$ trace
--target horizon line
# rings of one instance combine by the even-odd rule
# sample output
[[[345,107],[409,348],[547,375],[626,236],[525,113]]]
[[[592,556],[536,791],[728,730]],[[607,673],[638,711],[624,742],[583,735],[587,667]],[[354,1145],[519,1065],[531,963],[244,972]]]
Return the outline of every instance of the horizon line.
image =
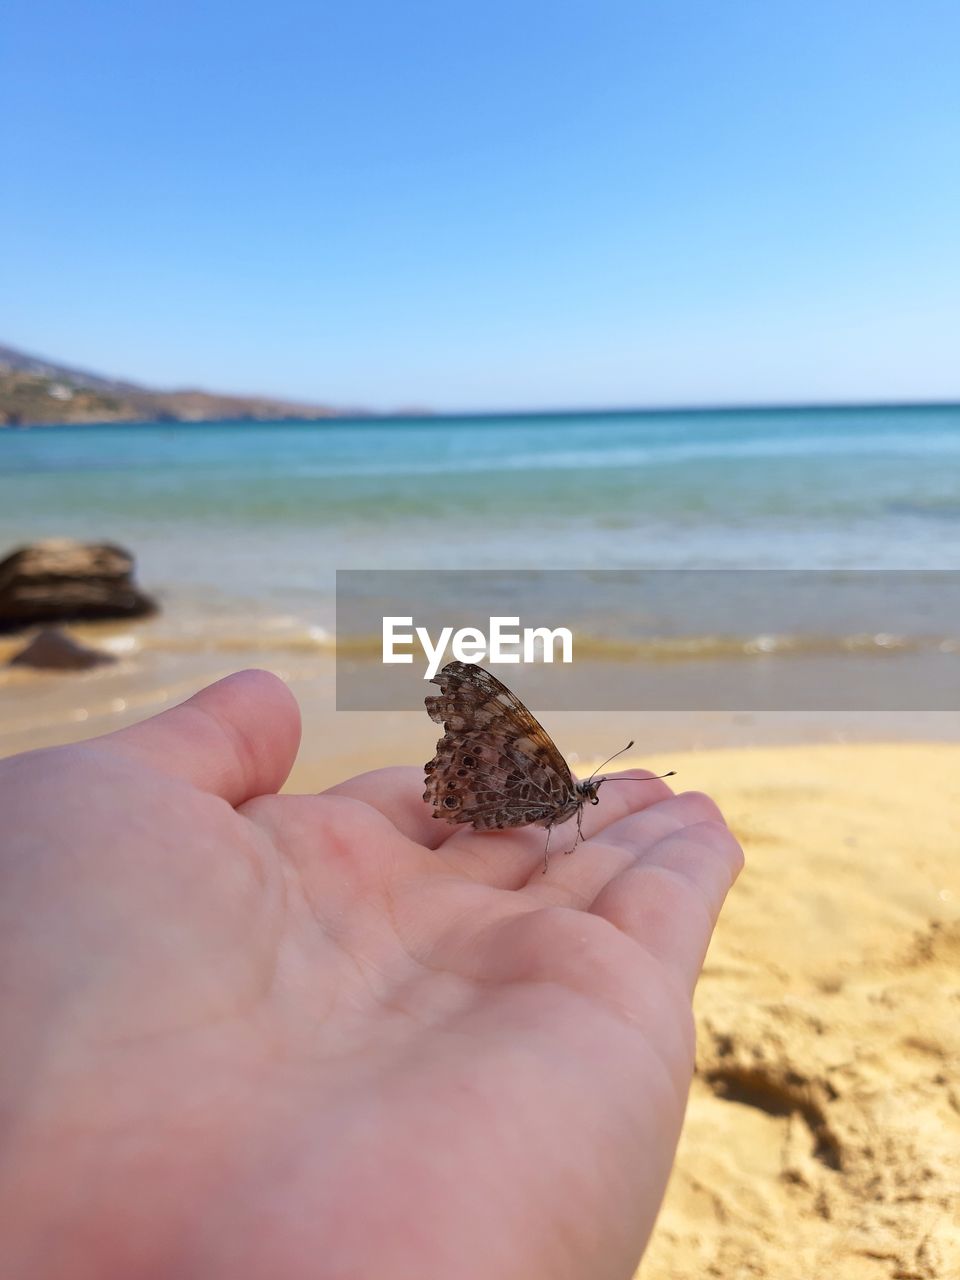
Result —
[[[76,422],[56,421],[38,423],[0,424],[0,432],[55,429],[72,430],[87,428],[132,428],[148,426],[183,427],[226,425],[245,426],[349,424],[358,425],[397,422],[460,422],[550,418],[710,415],[757,413],[792,413],[889,409],[909,409],[926,410],[960,408],[958,399],[937,399],[764,402],[647,406],[642,407],[485,410],[358,411],[343,413],[330,412],[315,416],[230,417],[204,418],[148,418]]]
[[[703,402],[602,407],[597,406],[443,410],[424,408],[420,410],[373,410],[357,414],[334,415],[343,420],[361,420],[366,417],[383,418],[414,418],[425,417],[458,418],[538,417],[600,415],[605,416],[659,414],[769,412],[792,412],[816,410],[870,408],[960,408],[960,391],[956,396],[944,398],[863,399]]]
[[[210,391],[198,386],[162,388],[60,362],[0,341],[0,348],[62,374],[109,383],[146,395],[200,395],[223,399],[273,401],[286,408],[317,410],[315,415],[291,414],[260,418],[251,417],[181,418],[152,420],[196,423],[317,421],[414,420],[425,418],[463,419],[562,417],[593,415],[613,416],[711,413],[780,412],[891,408],[946,408],[960,406],[960,387],[952,397],[875,399],[850,397],[806,400],[745,400],[635,405],[565,407],[445,409],[415,404],[394,408],[368,408],[358,405],[341,409],[334,404],[313,402],[283,393],[228,391]],[[98,423],[53,422],[27,425],[62,426],[92,425],[138,425],[151,419],[114,420]]]

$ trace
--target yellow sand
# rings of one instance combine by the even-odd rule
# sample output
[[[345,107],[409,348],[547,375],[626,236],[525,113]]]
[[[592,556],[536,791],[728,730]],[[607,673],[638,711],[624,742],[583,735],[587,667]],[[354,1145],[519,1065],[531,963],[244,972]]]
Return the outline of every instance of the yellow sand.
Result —
[[[956,1280],[960,1275],[960,745],[901,744],[770,748],[694,753],[670,760],[688,784],[716,796],[747,851],[747,867],[725,910],[697,993],[698,1069],[676,1167],[655,1236],[639,1274],[642,1280],[754,1280]]]

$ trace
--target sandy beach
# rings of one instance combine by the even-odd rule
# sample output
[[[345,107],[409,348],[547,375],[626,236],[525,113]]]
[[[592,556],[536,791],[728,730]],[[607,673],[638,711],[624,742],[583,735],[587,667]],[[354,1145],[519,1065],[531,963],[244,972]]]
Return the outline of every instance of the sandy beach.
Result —
[[[776,721],[642,718],[637,764],[677,771],[681,788],[704,789],[717,799],[745,848],[748,864],[721,920],[696,997],[699,1061],[678,1161],[655,1236],[640,1274],[643,1280],[760,1277],[771,1280],[943,1280],[960,1274],[960,876],[960,743],[905,741],[922,723],[899,717],[900,742],[793,741],[828,732],[822,721],[797,716]],[[92,673],[49,676],[8,670],[0,676],[0,754],[87,736],[151,714],[239,664],[216,652],[175,673],[155,661],[149,673],[132,660]],[[362,769],[397,761],[422,762],[436,738],[435,726],[419,713],[334,713],[330,669],[311,657],[287,656],[278,668],[296,691],[304,713],[304,742],[287,790],[309,793]],[[581,772],[593,753],[622,742],[634,717],[567,715],[545,717],[562,745],[582,744]],[[680,750],[684,744],[739,741],[752,746]],[[871,730],[869,718],[854,726],[861,738]],[[659,736],[667,749],[647,755]]]
[[[12,198],[1,202],[4,320],[0,328],[0,759],[40,753],[4,773],[0,839],[5,869],[0,1056],[0,1214],[28,1244],[0,1280],[314,1280],[315,1274],[375,1280],[628,1280],[642,1239],[650,1242],[634,1280],[960,1280],[960,242],[957,238],[960,4],[343,5],[186,5],[164,24],[146,6],[13,3],[0,46]],[[693,992],[697,1057],[675,1164],[669,1162],[690,1065],[689,982],[673,991],[652,931],[678,950],[710,924],[687,894],[737,850],[696,798],[656,812],[637,829],[678,827],[654,853],[630,834],[625,878],[582,911],[499,922],[482,886],[449,873],[439,908],[369,811],[311,798],[371,770],[436,761],[426,776],[438,819],[492,823],[609,805],[610,787],[574,786],[512,701],[449,661],[487,665],[542,726],[577,780],[640,766],[715,801],[746,854]],[[296,721],[283,690],[240,680],[132,748],[75,751],[62,789],[47,753],[146,721],[251,667],[282,679],[299,704],[303,736],[291,770]],[[132,768],[155,751],[216,794],[170,790]],[[560,898],[558,845],[546,840],[545,894],[495,899],[506,911]],[[634,950],[620,952],[635,912],[633,862],[647,856]]]
[[[640,1275],[643,1280],[731,1280],[755,1276],[771,1280],[947,1280],[960,1272],[960,746],[905,744],[806,746],[692,753],[674,762],[686,783],[714,794],[746,849],[746,868],[721,918],[696,996],[698,1068],[676,1165],[657,1230]]]

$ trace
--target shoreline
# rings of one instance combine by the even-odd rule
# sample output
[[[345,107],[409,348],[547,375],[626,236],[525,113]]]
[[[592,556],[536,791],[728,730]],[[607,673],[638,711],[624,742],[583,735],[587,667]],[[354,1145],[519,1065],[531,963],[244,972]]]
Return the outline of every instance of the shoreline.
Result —
[[[135,631],[127,624],[108,626],[99,624],[64,628],[75,639],[115,653],[115,664],[81,672],[45,672],[0,665],[0,757],[95,736],[143,719],[189,697],[197,689],[243,667],[265,667],[288,683],[302,708],[303,736],[300,753],[286,790],[316,791],[358,772],[397,763],[421,764],[433,754],[438,731],[421,710],[337,711],[334,655],[312,643],[284,648],[191,644],[139,650]],[[698,750],[777,749],[795,744],[960,742],[960,715],[952,711],[806,711],[640,710],[548,711],[532,699],[530,704],[574,769],[581,772],[588,761],[600,762],[631,739],[637,742],[638,763],[655,756],[673,768],[675,756]],[[0,664],[25,643],[27,634],[0,637]],[[598,670],[597,677],[611,691],[616,674]]]

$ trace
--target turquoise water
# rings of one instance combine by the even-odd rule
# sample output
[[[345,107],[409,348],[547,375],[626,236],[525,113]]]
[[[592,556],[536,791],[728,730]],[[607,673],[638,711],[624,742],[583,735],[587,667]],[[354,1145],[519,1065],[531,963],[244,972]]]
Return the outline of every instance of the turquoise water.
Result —
[[[960,406],[611,414],[273,424],[165,424],[0,431],[0,548],[54,534],[119,541],[137,553],[142,579],[165,597],[208,607],[252,600],[296,613],[328,599],[335,567],[556,568],[604,567],[960,568]]]

